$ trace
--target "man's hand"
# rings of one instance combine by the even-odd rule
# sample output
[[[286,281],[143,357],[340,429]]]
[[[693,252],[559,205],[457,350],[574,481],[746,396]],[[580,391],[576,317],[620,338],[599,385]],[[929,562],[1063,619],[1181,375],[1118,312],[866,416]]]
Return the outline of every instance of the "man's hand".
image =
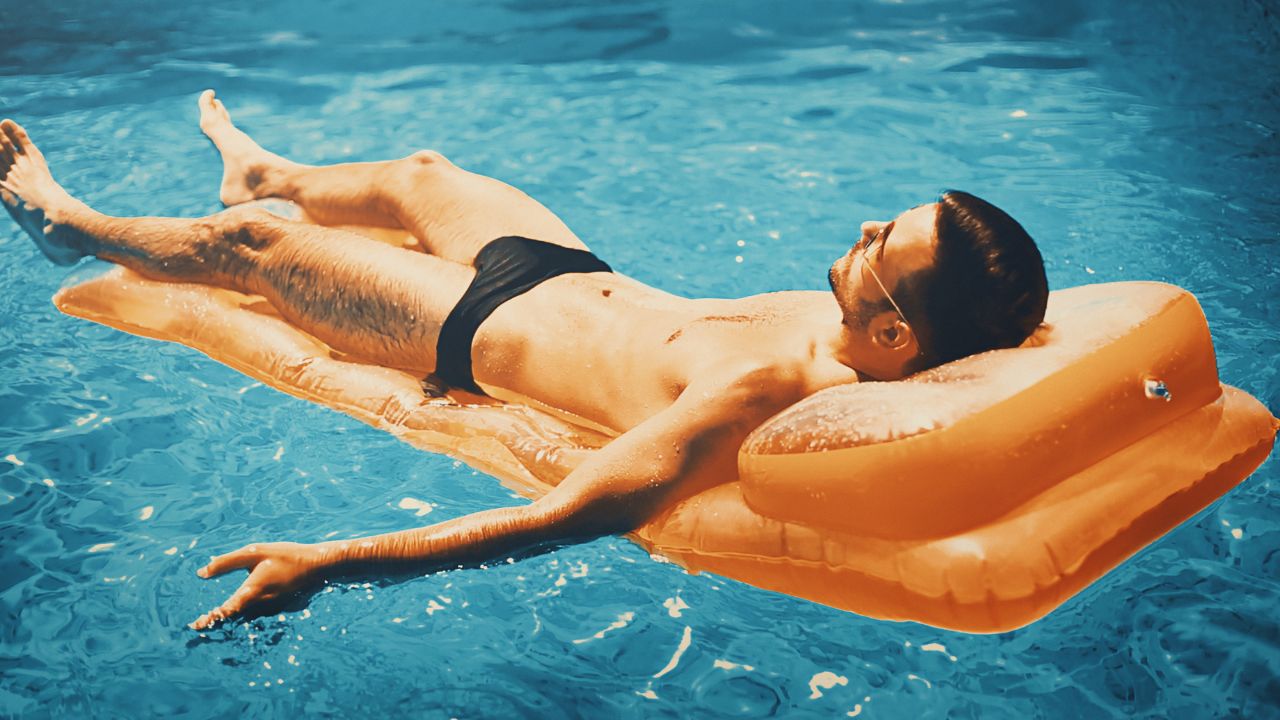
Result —
[[[200,577],[208,579],[239,569],[249,569],[249,576],[236,591],[219,607],[201,616],[189,625],[192,629],[203,630],[229,618],[267,608],[322,581],[327,555],[320,546],[286,542],[252,544],[230,553],[212,558],[209,564],[196,572]]]
[[[368,537],[309,545],[290,543],[255,544],[213,559],[198,575],[209,578],[240,568],[251,570],[245,582],[224,604],[193,622],[192,629],[203,629],[236,615],[272,613],[293,596],[313,587],[331,575],[404,573],[482,562],[548,543],[582,539],[632,531],[662,508],[736,476],[737,451],[750,431],[800,397],[795,378],[769,368],[737,374],[731,383],[686,388],[674,404],[642,422],[587,458],[548,493],[533,504],[480,511],[429,526]]]

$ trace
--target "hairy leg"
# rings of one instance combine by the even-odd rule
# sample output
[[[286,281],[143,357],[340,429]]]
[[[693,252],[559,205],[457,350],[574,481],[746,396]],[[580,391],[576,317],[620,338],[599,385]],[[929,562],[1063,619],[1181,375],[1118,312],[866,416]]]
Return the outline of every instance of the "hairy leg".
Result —
[[[201,219],[110,217],[97,212],[68,194],[51,176],[44,158],[20,126],[7,119],[0,126],[0,188],[6,208],[51,259],[65,264],[90,253],[157,279],[203,283],[263,295],[289,321],[342,352],[382,365],[428,374],[435,369],[435,349],[440,327],[474,275],[471,269],[421,254],[413,254],[348,232],[285,221],[259,209],[234,209]]]
[[[454,262],[470,265],[479,249],[493,239],[507,235],[521,235],[583,250],[586,246],[555,214],[521,191],[495,179],[465,171],[434,151],[421,151],[401,160],[316,167],[298,164],[268,152],[233,125],[223,104],[208,90],[200,97],[201,127],[222,153],[225,168],[220,197],[226,205],[233,205],[257,198],[280,197],[299,203],[309,215],[325,225],[364,225],[405,228],[417,238],[428,252]]]

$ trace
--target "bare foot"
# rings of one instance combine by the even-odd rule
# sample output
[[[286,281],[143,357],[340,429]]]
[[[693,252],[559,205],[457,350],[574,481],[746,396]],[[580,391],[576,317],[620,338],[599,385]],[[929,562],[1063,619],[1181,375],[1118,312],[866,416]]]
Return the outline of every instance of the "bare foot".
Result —
[[[227,207],[270,195],[263,186],[264,179],[272,169],[289,167],[295,163],[267,151],[234,125],[223,103],[216,98],[213,90],[205,90],[198,100],[200,111],[200,127],[220,151],[224,165],[224,172],[220,190],[220,199]]]
[[[80,247],[82,238],[74,231],[59,223],[60,214],[84,205],[68,194],[53,178],[43,155],[20,125],[6,118],[0,124],[0,196],[7,211],[35,242],[44,255],[57,265],[71,265],[87,254]]]

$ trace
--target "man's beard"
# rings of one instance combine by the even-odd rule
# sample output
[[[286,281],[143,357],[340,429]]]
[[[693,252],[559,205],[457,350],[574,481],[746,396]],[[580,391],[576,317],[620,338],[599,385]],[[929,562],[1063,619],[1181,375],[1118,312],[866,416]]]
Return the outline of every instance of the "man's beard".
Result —
[[[859,298],[855,301],[854,311],[849,326],[860,330],[866,328],[874,317],[879,314],[893,309],[891,304],[886,300],[870,301]]]

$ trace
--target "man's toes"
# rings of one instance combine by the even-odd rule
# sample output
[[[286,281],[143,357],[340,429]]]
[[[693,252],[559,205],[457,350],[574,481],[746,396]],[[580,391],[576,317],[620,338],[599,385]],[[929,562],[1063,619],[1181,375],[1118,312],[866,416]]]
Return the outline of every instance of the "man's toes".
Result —
[[[27,132],[22,126],[10,119],[0,120],[0,137],[8,146],[4,149],[11,157],[11,161],[15,163],[19,161],[19,156],[28,156],[38,164],[43,165],[44,161],[43,156],[39,149],[31,140]]]
[[[25,130],[19,125],[11,119],[6,119],[0,122],[0,130],[3,134],[7,145],[6,149],[16,154],[23,154],[25,151],[25,146],[29,139]]]
[[[201,121],[207,121],[222,120],[229,119],[229,115],[221,101],[217,99],[214,91],[211,89],[204,91],[201,95],[198,102],[201,112]]]

